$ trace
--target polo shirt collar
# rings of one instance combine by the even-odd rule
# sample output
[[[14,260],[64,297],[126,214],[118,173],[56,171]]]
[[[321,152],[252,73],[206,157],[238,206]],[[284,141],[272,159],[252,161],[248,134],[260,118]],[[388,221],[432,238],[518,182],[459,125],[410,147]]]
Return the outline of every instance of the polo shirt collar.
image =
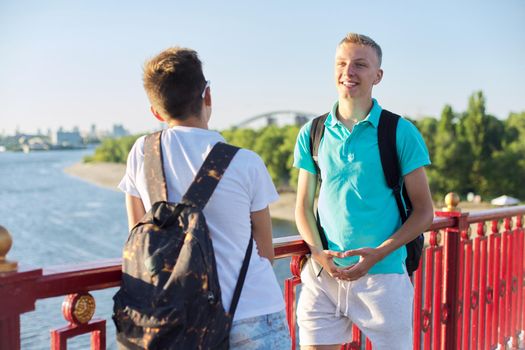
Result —
[[[366,122],[370,123],[373,127],[377,128],[379,123],[380,116],[382,111],[382,107],[378,104],[377,100],[373,98],[373,105],[368,115],[362,122]],[[325,122],[325,126],[335,127],[339,122],[336,116],[338,105],[338,100],[333,105],[333,106]]]

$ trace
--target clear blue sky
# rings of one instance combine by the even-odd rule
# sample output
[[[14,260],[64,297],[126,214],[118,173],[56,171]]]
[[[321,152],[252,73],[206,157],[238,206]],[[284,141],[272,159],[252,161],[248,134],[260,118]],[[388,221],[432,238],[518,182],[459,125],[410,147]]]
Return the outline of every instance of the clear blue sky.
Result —
[[[206,77],[211,80],[214,106],[211,127],[222,129],[255,115],[275,110],[288,109],[319,113],[327,111],[336,98],[332,69],[335,46],[348,31],[370,34],[382,47],[384,78],[373,94],[385,108],[413,117],[438,116],[446,103],[451,104],[456,111],[464,111],[471,93],[481,88],[487,97],[487,112],[505,119],[510,111],[525,111],[525,0],[477,1],[281,1],[82,1],[0,0],[0,133],[12,133],[17,126],[21,131],[76,126],[86,130],[93,122],[101,129],[109,129],[113,123],[121,123],[134,132],[151,130],[158,125],[149,113],[149,105],[142,89],[141,68],[145,59],[170,46],[187,46],[197,50],[203,62]]]

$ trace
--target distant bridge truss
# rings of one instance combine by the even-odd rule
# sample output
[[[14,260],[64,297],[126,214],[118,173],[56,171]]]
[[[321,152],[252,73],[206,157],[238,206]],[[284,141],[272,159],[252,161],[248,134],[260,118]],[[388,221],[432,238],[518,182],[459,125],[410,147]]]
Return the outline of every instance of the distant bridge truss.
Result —
[[[279,111],[275,111],[262,114],[254,116],[243,121],[234,126],[234,128],[254,128],[254,129],[272,125],[282,126],[287,125],[296,125],[300,126],[304,124],[313,118],[317,117],[317,114],[305,112],[288,110],[283,110]]]

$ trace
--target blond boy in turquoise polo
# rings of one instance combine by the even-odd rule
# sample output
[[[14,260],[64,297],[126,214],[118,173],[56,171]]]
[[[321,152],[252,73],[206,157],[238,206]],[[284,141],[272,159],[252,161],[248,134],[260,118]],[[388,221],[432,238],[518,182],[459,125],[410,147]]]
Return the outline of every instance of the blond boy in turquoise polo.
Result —
[[[351,327],[354,322],[370,338],[375,349],[412,349],[412,313],[413,289],[404,265],[406,254],[405,244],[414,239],[431,224],[433,216],[432,202],[424,167],[430,164],[428,152],[420,133],[409,121],[401,118],[396,131],[397,149],[403,181],[413,206],[413,210],[407,221],[402,223],[392,190],[387,186],[381,164],[377,142],[377,129],[382,108],[372,96],[372,88],[381,81],[383,74],[381,67],[382,54],[380,46],[367,36],[350,33],[337,46],[335,62],[335,81],[339,97],[326,119],[324,135],[320,143],[318,158],[322,180],[318,204],[319,218],[328,242],[328,251],[323,249],[314,214],[314,200],[318,176],[310,151],[310,122],[301,129],[296,143],[294,164],[299,170],[296,210],[296,221],[299,232],[310,248],[311,257],[302,272],[303,288],[297,305],[301,349],[338,349],[342,344],[351,341]]]

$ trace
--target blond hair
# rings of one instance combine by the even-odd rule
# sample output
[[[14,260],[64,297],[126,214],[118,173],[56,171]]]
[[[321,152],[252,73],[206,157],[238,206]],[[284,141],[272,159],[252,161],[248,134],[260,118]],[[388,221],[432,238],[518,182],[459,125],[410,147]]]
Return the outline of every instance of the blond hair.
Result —
[[[374,49],[378,58],[379,66],[381,66],[382,60],[382,52],[381,48],[374,40],[367,36],[362,34],[354,33],[349,33],[340,41],[339,46],[351,43],[370,47]]]

